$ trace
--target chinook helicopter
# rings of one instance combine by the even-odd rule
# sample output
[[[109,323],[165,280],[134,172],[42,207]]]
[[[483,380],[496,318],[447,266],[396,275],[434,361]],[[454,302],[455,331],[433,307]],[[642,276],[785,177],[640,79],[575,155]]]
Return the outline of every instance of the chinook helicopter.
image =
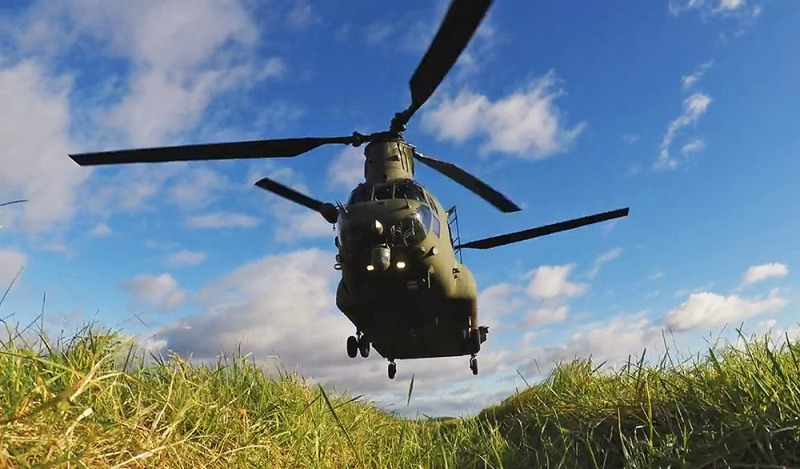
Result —
[[[368,357],[372,348],[389,361],[388,376],[392,380],[396,374],[395,360],[461,356],[470,355],[469,365],[473,374],[478,375],[477,355],[487,338],[488,327],[479,325],[477,284],[473,274],[462,261],[461,249],[488,249],[626,216],[629,208],[620,209],[461,244],[455,206],[446,209],[430,190],[415,180],[415,160],[458,182],[504,213],[520,211],[519,207],[499,192],[457,166],[422,154],[402,136],[407,124],[416,111],[428,100],[465,48],[491,5],[492,0],[453,0],[433,40],[410,81],[411,102],[407,109],[394,115],[388,130],[365,135],[355,132],[349,136],[322,138],[311,137],[190,145],[74,154],[68,155],[81,166],[156,162],[293,157],[327,144],[365,145],[364,181],[354,188],[345,203],[322,202],[267,178],[257,181],[256,186],[320,213],[338,231],[334,241],[337,251],[334,267],[342,276],[336,292],[336,304],[357,330],[346,340],[348,357]]]

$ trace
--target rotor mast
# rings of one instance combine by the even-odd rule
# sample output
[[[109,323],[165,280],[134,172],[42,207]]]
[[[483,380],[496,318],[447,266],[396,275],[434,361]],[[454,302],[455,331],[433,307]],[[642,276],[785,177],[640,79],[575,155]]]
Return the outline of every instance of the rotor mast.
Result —
[[[397,137],[377,140],[369,143],[364,150],[365,159],[364,166],[364,177],[367,184],[373,184],[402,179],[414,179],[414,148],[399,135]]]

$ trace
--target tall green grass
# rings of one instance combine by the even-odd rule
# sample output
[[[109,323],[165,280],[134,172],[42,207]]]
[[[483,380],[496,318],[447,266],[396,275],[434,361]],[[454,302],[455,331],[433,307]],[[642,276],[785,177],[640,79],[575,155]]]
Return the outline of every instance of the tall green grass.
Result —
[[[699,361],[674,365],[666,358],[657,364],[633,363],[613,373],[600,373],[589,359],[560,364],[549,378],[468,419],[438,420],[404,419],[381,410],[361,399],[310,385],[297,374],[285,373],[270,379],[251,356],[222,357],[213,365],[194,365],[175,356],[150,357],[117,334],[89,325],[70,337],[51,343],[43,337],[25,340],[12,330],[0,346],[0,467],[286,467],[311,468],[382,467],[779,467],[800,465],[800,401],[798,390],[800,345],[787,342],[776,348],[766,339],[743,340],[742,346],[710,351]]]

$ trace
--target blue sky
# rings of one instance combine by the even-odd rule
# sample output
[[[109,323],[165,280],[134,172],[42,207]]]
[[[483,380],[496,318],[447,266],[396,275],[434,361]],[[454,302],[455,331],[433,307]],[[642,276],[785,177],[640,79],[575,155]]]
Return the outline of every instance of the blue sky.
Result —
[[[455,183],[422,166],[417,176],[447,206],[458,205],[462,240],[475,239],[627,206],[632,209],[625,219],[487,251],[463,252],[480,285],[482,322],[492,328],[481,355],[481,376],[470,375],[467,358],[398,362],[398,377],[389,382],[382,357],[348,360],[344,344],[353,327],[334,306],[333,233],[321,217],[257,189],[251,183],[267,175],[323,200],[343,200],[361,176],[362,150],[330,145],[294,159],[80,168],[67,157],[67,153],[142,146],[301,136],[332,136],[383,130],[408,103],[408,80],[438,26],[448,3],[413,1],[392,6],[294,1],[265,5],[247,0],[85,2],[4,2],[0,9],[0,202],[24,197],[28,203],[0,207],[0,283],[7,286],[22,265],[25,270],[0,309],[0,318],[25,325],[38,316],[43,294],[47,294],[45,325],[54,333],[94,320],[126,331],[151,348],[168,347],[204,360],[238,345],[271,366],[274,355],[306,375],[408,412],[469,413],[522,387],[517,371],[534,381],[557,359],[588,355],[614,363],[662,345],[662,331],[668,331],[681,351],[702,351],[708,338],[744,323],[746,331],[797,334],[795,272],[800,256],[797,246],[800,131],[795,114],[800,105],[800,56],[790,53],[799,35],[800,8],[793,2],[742,0],[694,0],[621,3],[613,8],[593,2],[497,2],[461,60],[410,125],[405,137],[423,153],[458,164],[482,178],[523,207],[520,213],[502,214]],[[415,395],[410,409],[402,409],[410,375],[415,374]]]

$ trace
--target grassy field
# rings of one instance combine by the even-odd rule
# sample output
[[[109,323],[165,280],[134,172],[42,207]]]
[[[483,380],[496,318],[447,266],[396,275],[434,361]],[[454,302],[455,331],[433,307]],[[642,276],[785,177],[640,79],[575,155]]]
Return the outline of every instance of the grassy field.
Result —
[[[208,366],[196,366],[173,357],[142,367],[143,356],[117,335],[87,327],[73,337],[53,343],[27,343],[12,332],[0,345],[0,467],[285,467],[312,468],[381,467],[791,467],[800,465],[800,345],[787,343],[773,348],[766,339],[747,341],[743,346],[710,352],[689,364],[672,364],[667,356],[657,365],[632,364],[612,373],[599,373],[590,361],[577,361],[560,366],[546,381],[536,384],[469,419],[437,420],[408,420],[383,412],[366,402],[306,384],[301,377],[287,374],[277,379],[268,378],[253,361],[239,356]]]

